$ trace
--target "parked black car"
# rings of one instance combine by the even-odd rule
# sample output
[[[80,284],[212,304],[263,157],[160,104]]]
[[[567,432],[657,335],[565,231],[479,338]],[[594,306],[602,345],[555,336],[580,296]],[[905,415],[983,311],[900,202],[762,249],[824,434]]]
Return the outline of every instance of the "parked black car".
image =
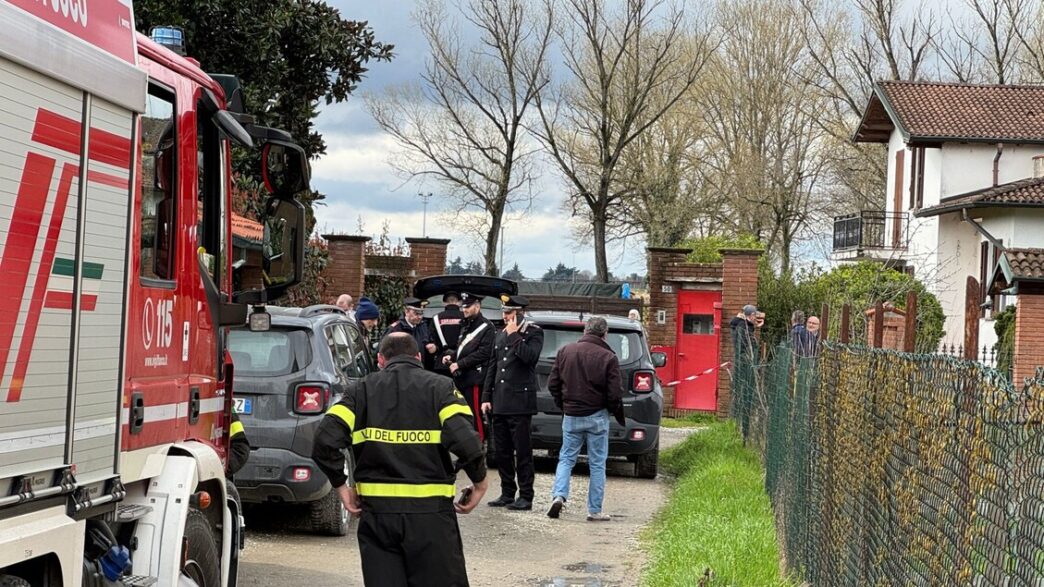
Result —
[[[317,469],[310,457],[314,434],[325,411],[340,398],[349,383],[375,370],[372,354],[365,348],[360,328],[336,306],[319,305],[305,308],[267,308],[272,317],[271,330],[255,333],[246,328],[232,329],[229,344],[234,366],[234,404],[250,440],[252,451],[247,463],[234,479],[244,504],[289,503],[308,504],[313,532],[344,536],[349,530],[350,518],[324,474]]]
[[[650,352],[646,335],[641,324],[622,317],[606,316],[610,329],[607,341],[620,360],[626,426],[620,426],[615,420],[611,423],[609,456],[624,457],[635,463],[636,476],[653,479],[657,474],[659,446],[659,430],[663,409],[663,393],[654,369],[666,363],[666,354]],[[562,443],[562,413],[555,405],[547,387],[547,381],[558,349],[582,337],[586,316],[580,312],[573,313],[529,311],[526,317],[544,329],[544,345],[537,371],[541,387],[537,395],[538,414],[532,419],[532,439],[534,449],[547,450],[550,456],[557,457]],[[484,315],[498,326],[502,326],[499,294],[515,295],[518,291],[517,283],[503,278],[468,275],[445,275],[420,279],[414,287],[414,296],[429,301],[425,316],[434,316],[442,307],[441,297],[447,291],[466,291],[487,297],[482,306]],[[492,466],[492,435],[487,436],[487,458]]]

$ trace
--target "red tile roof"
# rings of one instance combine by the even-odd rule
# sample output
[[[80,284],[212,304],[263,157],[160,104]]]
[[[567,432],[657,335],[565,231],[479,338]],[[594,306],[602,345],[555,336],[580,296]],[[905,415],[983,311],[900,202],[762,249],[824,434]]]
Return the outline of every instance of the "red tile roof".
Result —
[[[231,218],[233,235],[252,241],[260,243],[263,239],[263,226],[259,223],[234,213]]]
[[[1027,248],[1023,249],[1008,249],[1004,251],[1005,259],[1012,271],[1012,275],[1014,279],[1044,279],[1044,249],[1036,248]]]
[[[877,83],[855,135],[856,142],[887,142],[892,129],[897,125],[907,142],[941,142],[945,141],[1039,143],[1044,143],[1044,86],[1010,85],[981,85],[946,83],[895,81],[883,81]]]
[[[940,204],[916,211],[914,215],[918,217],[928,217],[968,208],[999,207],[1044,207],[1044,177],[1019,180],[953,196],[943,199]]]

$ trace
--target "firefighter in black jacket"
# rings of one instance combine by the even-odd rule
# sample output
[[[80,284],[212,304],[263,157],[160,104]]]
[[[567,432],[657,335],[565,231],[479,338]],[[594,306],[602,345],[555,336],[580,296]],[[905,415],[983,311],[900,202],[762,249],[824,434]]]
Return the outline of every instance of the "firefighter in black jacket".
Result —
[[[455,353],[444,358],[457,386],[477,416],[479,411],[487,366],[492,356],[496,329],[482,314],[481,308],[482,297],[464,292],[461,296],[461,305],[464,317]],[[481,416],[474,419],[480,439],[484,441],[486,433]]]
[[[453,357],[458,344],[463,321],[465,317],[460,306],[460,297],[456,292],[450,291],[443,294],[444,309],[435,315],[432,319],[431,324],[434,340],[437,347],[434,371],[442,375],[451,376],[449,366]],[[465,391],[464,388],[458,388]]]
[[[535,369],[543,347],[543,332],[539,326],[525,320],[524,310],[528,303],[525,297],[502,295],[505,328],[496,334],[493,360],[487,369],[481,408],[484,413],[491,412],[493,416],[493,435],[495,447],[495,458],[501,481],[501,497],[488,503],[494,507],[506,507],[513,510],[532,510],[534,473],[530,430],[532,416],[537,413],[536,395],[539,387]],[[515,500],[516,472],[519,497]]]
[[[382,339],[377,359],[382,369],[349,386],[342,399],[327,412],[316,433],[312,457],[334,487],[348,511],[361,518],[358,535],[364,583],[369,586],[468,586],[468,580],[456,513],[469,513],[480,501],[487,490],[486,471],[481,445],[471,423],[472,413],[450,379],[423,370],[416,341],[408,335],[394,333]],[[473,485],[465,489],[459,502],[453,503],[455,475],[449,454],[457,455]],[[347,487],[342,449],[353,448],[355,488]]]
[[[243,424],[240,421],[237,413],[233,410],[231,418],[230,433],[230,444],[227,459],[226,476],[231,479],[233,475],[239,471],[246,463],[250,454],[250,447]]]

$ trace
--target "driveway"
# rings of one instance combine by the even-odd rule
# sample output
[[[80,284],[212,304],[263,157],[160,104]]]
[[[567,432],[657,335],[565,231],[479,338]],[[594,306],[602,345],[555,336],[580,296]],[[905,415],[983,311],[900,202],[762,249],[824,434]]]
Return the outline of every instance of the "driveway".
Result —
[[[610,461],[604,510],[612,516],[611,523],[586,522],[587,470],[583,463],[574,470],[571,499],[561,518],[555,521],[545,516],[556,461],[537,457],[536,502],[533,512],[512,512],[482,504],[472,514],[459,517],[471,586],[581,587],[638,586],[644,555],[639,546],[639,533],[663,505],[669,492],[663,479],[645,480],[633,478],[633,464]],[[248,537],[239,584],[262,586],[339,587],[362,586],[357,543],[354,533],[342,538],[313,536],[298,528],[305,515],[299,508],[258,508],[248,513]],[[662,429],[661,450],[686,437],[692,430]],[[495,470],[490,475],[491,488],[486,499],[496,498],[500,490]],[[462,474],[457,484],[466,485],[466,478]]]

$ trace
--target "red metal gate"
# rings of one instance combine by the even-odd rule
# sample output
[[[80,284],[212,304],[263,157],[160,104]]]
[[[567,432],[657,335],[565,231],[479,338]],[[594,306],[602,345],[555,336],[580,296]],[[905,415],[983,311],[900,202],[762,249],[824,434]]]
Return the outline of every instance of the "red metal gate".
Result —
[[[691,291],[683,290],[678,293],[678,306],[676,354],[677,360],[675,372],[677,378],[683,380],[678,385],[675,398],[675,408],[711,411],[717,410],[717,386],[719,374],[717,368],[720,363],[721,291]],[[683,381],[687,377],[701,373],[709,369],[714,371],[690,381]]]

